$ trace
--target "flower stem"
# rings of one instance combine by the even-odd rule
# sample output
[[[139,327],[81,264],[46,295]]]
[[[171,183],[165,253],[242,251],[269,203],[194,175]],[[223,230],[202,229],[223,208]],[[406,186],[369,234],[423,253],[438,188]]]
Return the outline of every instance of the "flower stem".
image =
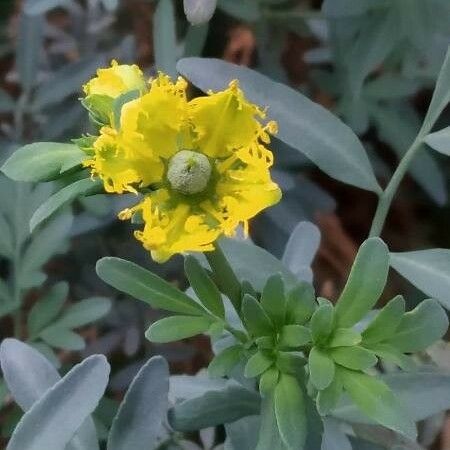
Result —
[[[419,151],[423,146],[423,138],[428,134],[434,124],[425,122],[414,141],[401,160],[387,186],[380,196],[376,211],[372,223],[369,235],[371,237],[379,236],[383,229],[391,204],[400,184],[409,168],[412,161]]]
[[[232,268],[228,262],[222,250],[217,242],[216,242],[214,251],[204,253],[209,263],[214,274],[215,281],[217,282],[219,288],[230,300],[238,313],[240,313],[241,301],[241,285]]]

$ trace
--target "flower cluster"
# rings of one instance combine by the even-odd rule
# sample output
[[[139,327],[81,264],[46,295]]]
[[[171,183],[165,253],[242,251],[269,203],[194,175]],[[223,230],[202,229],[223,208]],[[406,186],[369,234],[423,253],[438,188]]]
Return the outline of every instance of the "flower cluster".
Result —
[[[214,249],[214,241],[223,235],[232,236],[240,223],[247,232],[248,220],[264,209],[278,202],[281,196],[280,190],[271,178],[269,170],[273,162],[273,155],[267,147],[270,141],[270,135],[276,132],[276,122],[263,123],[265,112],[247,100],[236,81],[231,82],[228,89],[189,100],[186,94],[187,82],[181,78],[174,82],[167,76],[161,73],[147,84],[138,67],[113,63],[111,67],[99,70],[96,76],[84,86],[86,97],[82,100],[95,121],[100,124],[98,137],[92,140],[85,166],[90,168],[92,176],[102,179],[106,192],[119,194],[130,192],[141,195],[141,199],[136,205],[121,212],[119,218],[143,222],[143,229],[134,233],[156,261],[163,262],[175,254],[190,251],[210,251]]]

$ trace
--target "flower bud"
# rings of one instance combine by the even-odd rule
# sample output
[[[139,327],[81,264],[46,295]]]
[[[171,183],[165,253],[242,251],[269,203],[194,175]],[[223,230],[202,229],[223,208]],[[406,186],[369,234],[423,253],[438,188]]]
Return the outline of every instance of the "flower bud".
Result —
[[[184,0],[184,10],[187,18],[189,22],[193,25],[199,25],[205,23],[209,21],[213,15],[216,8],[217,0]]]

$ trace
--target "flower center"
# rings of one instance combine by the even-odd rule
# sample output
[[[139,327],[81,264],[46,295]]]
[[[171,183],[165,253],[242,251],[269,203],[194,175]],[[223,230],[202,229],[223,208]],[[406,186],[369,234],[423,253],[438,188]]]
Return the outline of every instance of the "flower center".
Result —
[[[206,188],[210,178],[212,169],[209,160],[205,155],[195,152],[187,150],[182,150],[175,154],[170,161],[168,167],[167,177],[173,189],[187,195],[196,194],[201,192]]]

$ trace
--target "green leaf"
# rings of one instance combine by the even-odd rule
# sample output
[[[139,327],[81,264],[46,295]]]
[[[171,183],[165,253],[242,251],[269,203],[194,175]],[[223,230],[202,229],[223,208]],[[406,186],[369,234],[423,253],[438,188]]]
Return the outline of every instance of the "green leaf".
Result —
[[[21,281],[25,288],[28,281],[28,286],[33,286],[29,282],[35,273],[40,271],[43,265],[54,255],[65,251],[64,248],[67,237],[72,224],[73,219],[71,215],[61,212],[37,231],[35,233],[29,244],[24,251],[23,260],[20,270]]]
[[[67,283],[62,282],[53,286],[46,295],[41,298],[34,304],[29,313],[27,320],[28,331],[32,339],[36,337],[41,330],[52,322],[59,314],[67,297],[69,287]]]
[[[32,88],[36,83],[37,79],[36,74],[37,73],[41,55],[44,33],[44,27],[45,21],[42,15],[34,16],[22,13],[19,21],[18,34],[21,38],[17,40],[16,51],[16,65],[19,76],[22,91],[29,93]]]
[[[393,346],[388,344],[380,343],[375,343],[367,346],[370,350],[376,354],[379,358],[385,361],[395,365],[406,371],[411,371],[416,369],[416,365],[412,357],[405,355],[400,351]]]
[[[269,357],[266,353],[259,351],[253,355],[249,359],[246,364],[244,374],[246,378],[251,378],[256,377],[264,372],[274,363],[273,359]]]
[[[146,338],[151,341],[157,343],[165,343],[188,338],[206,332],[210,327],[212,323],[210,318],[199,316],[187,316],[182,315],[178,316],[174,316],[161,319],[151,325],[145,334]]]
[[[279,380],[280,372],[276,367],[273,367],[268,369],[261,375],[259,383],[259,391],[263,397],[271,394],[276,386]]]
[[[353,325],[363,318],[366,313],[374,306],[384,289],[386,283],[389,267],[389,253],[386,245],[380,238],[370,238],[361,245],[355,260],[348,279],[343,291],[336,305],[336,316],[337,322],[340,327],[349,327]]]
[[[413,421],[418,422],[446,410],[450,408],[450,375],[447,373],[441,373],[434,370],[428,371],[405,373],[400,371],[381,376],[381,380],[388,385],[391,390],[401,402]],[[332,414],[345,421],[368,424],[373,423],[352,404],[348,401],[344,401]]]
[[[335,314],[333,306],[329,303],[324,303],[316,309],[311,319],[311,324],[310,324],[313,341],[316,343],[322,343],[326,341],[329,337],[333,331],[334,327],[335,319]]]
[[[358,408],[369,417],[378,423],[399,433],[414,440],[417,435],[416,428],[414,422],[408,417],[408,413],[385,383],[378,379],[363,373],[340,368],[339,371],[345,389]]]
[[[450,127],[446,127],[446,128],[434,133],[429,134],[424,138],[424,142],[432,148],[437,151],[447,156],[450,156]]]
[[[293,375],[297,377],[304,375],[304,367],[307,362],[302,352],[290,351],[278,351],[277,356],[276,365],[280,372]]]
[[[295,286],[298,282],[295,276],[276,258],[272,254],[250,242],[224,238],[220,240],[220,245],[226,257],[239,280],[249,282],[258,292],[262,292],[268,278],[274,274],[281,273],[286,287],[289,289]]]
[[[352,0],[325,0],[322,5],[322,11],[326,17],[335,19],[340,18],[361,15],[367,13],[370,9],[382,6],[383,4],[382,0],[359,0],[357,3]]]
[[[275,325],[276,327],[280,327],[284,324],[285,316],[285,303],[284,286],[281,274],[277,274],[270,277],[264,287],[261,297],[261,305],[265,312]]]
[[[61,318],[57,321],[56,325],[68,328],[78,328],[88,324],[94,322],[103,317],[111,310],[111,303],[110,299],[103,297],[91,297],[93,298],[88,298],[71,305],[64,313]]]
[[[450,100],[450,51],[448,49],[442,66],[437,80],[435,89],[426,115],[423,124],[422,129],[430,129],[434,124]]]
[[[311,333],[309,328],[299,325],[286,325],[281,329],[278,345],[282,347],[299,347],[304,345],[311,341]]]
[[[32,408],[35,403],[50,389],[61,379],[55,367],[43,356],[41,352],[26,344],[15,339],[8,338],[3,340],[0,350],[0,357],[2,369],[9,390],[15,401],[20,407],[25,412]],[[98,450],[97,436],[93,420],[88,417],[65,448],[69,450],[76,448]]]
[[[420,351],[425,349],[444,335],[448,328],[448,320],[447,315],[443,309],[435,299],[428,299],[420,303],[414,310],[404,314],[395,333],[386,343],[390,344],[402,352],[407,353]]]
[[[435,298],[441,302],[446,309],[450,309],[450,274],[449,270],[450,264],[450,249],[434,249],[397,253],[391,253],[390,258],[391,267],[393,268],[420,290],[431,297]]]
[[[275,413],[274,394],[268,395],[262,399],[261,410],[261,418],[258,436],[258,442],[255,450],[286,450],[288,449],[284,444],[279,431]],[[232,450],[240,450],[238,447]]]
[[[223,303],[220,291],[204,269],[197,260],[197,259],[190,255],[185,258],[184,268],[190,284],[199,299],[209,311],[218,317],[224,318],[225,312]]]
[[[226,13],[240,20],[243,20],[249,22],[255,22],[260,19],[261,15],[259,5],[252,0],[218,0],[218,8],[222,9]]]
[[[155,63],[157,69],[169,75],[173,78],[176,78],[177,73],[176,69],[177,53],[176,30],[176,22],[174,5],[172,0],[159,0],[153,18],[153,36]]]
[[[209,28],[209,23],[205,23],[200,25],[194,26],[189,26],[188,30],[185,37],[185,41],[184,56],[200,56],[202,52],[205,45],[208,34]]]
[[[358,345],[362,339],[361,334],[351,329],[347,328],[337,328],[333,333],[331,337],[330,341],[327,345],[328,348],[343,347]]]
[[[30,231],[33,232],[36,227],[59,210],[72,202],[79,197],[86,196],[102,192],[103,184],[101,180],[94,180],[90,178],[85,178],[68,185],[54,194],[40,206],[34,213],[30,221]]]
[[[290,375],[281,374],[277,385],[274,392],[274,403],[276,419],[279,431],[284,444],[291,450],[295,450],[303,448],[306,440],[307,430],[305,401],[303,392],[295,377]]]
[[[83,338],[69,329],[61,327],[57,325],[53,325],[46,328],[39,333],[39,337],[45,342],[49,345],[53,347],[65,350],[77,351],[81,350],[85,348],[85,342]]]
[[[109,435],[107,449],[112,450],[149,450],[149,443],[156,442],[160,435],[163,420],[165,422],[168,406],[169,370],[167,362],[159,355],[150,359],[140,370],[132,382],[125,396],[113,421]]]
[[[96,355],[88,358],[73,368],[63,379],[59,381],[51,388],[26,412],[15,429],[8,445],[8,450],[23,450],[64,449],[75,433],[95,409],[106,388],[110,368],[104,356]],[[37,433],[36,424],[39,424]]]
[[[253,297],[247,294],[246,293],[243,299],[242,309],[245,325],[249,332],[254,336],[263,336],[272,335],[274,331],[273,325],[270,319],[265,312],[258,301]]]
[[[321,415],[327,415],[337,406],[342,395],[343,389],[343,384],[341,379],[339,375],[339,371],[336,371],[335,375],[333,380],[328,387],[318,392],[317,401],[316,403],[318,411]]]
[[[388,10],[388,12],[383,11],[375,14],[371,17],[366,26],[363,33],[356,39],[352,43],[346,63],[348,67],[349,88],[355,98],[359,97],[363,83],[367,76],[382,63],[393,49],[398,40],[398,27],[397,18],[395,14]]]
[[[390,338],[395,332],[400,322],[405,311],[405,303],[404,299],[400,294],[394,298],[378,313],[376,317],[362,333],[364,344],[373,344]]]
[[[149,304],[150,306],[182,314],[195,315],[201,315],[205,314],[204,309],[188,296],[163,279],[141,267],[131,262],[117,258],[110,257],[103,258],[97,262],[96,268],[98,276],[104,281],[113,287],[123,292]]]
[[[4,174],[10,178],[17,181],[26,181],[33,182],[46,181],[57,178],[61,174],[77,167],[86,159],[85,153],[80,150],[78,146],[71,144],[67,144],[47,142],[40,142],[26,145],[20,148],[13,153],[4,164],[1,169]]]
[[[420,87],[418,80],[403,77],[397,74],[387,72],[365,83],[363,94],[366,97],[377,100],[388,100],[404,98],[413,96],[417,92]]]
[[[238,345],[234,345],[225,349],[219,353],[213,358],[208,367],[208,373],[210,377],[215,378],[223,377],[229,374],[232,369],[237,365],[240,360],[242,356],[243,351],[242,346]]]
[[[302,325],[306,323],[310,319],[314,312],[316,307],[314,288],[311,284],[305,282],[300,283],[287,294],[286,317],[286,322]]]
[[[334,178],[358,187],[379,193],[380,189],[363,146],[354,133],[342,122],[322,107],[288,86],[277,83],[262,75],[247,68],[234,65],[221,60],[196,58],[186,58],[179,61],[177,67],[180,73],[205,92],[210,89],[214,91],[224,90],[233,79],[238,79],[249,100],[268,109],[270,118],[277,121],[280,128],[277,137],[290,146],[299,150],[315,163],[319,168]]]
[[[328,354],[316,347],[313,347],[310,352],[309,357],[309,364],[310,378],[311,382],[318,390],[322,390],[328,387],[332,382],[335,375],[335,365],[333,361]]]
[[[371,351],[361,347],[355,346],[350,347],[341,347],[331,350],[330,355],[336,363],[347,368],[354,370],[359,370],[364,371],[373,366],[377,363],[377,359],[375,355]]]
[[[3,214],[0,214],[0,255],[1,255],[7,258],[12,258],[14,254],[14,238],[11,227]]]
[[[245,416],[259,414],[260,408],[260,395],[256,392],[250,390],[235,382],[229,382],[222,388],[214,390],[209,390],[197,397],[176,404],[169,412],[169,423],[176,431],[188,431],[197,430],[233,422]]]

